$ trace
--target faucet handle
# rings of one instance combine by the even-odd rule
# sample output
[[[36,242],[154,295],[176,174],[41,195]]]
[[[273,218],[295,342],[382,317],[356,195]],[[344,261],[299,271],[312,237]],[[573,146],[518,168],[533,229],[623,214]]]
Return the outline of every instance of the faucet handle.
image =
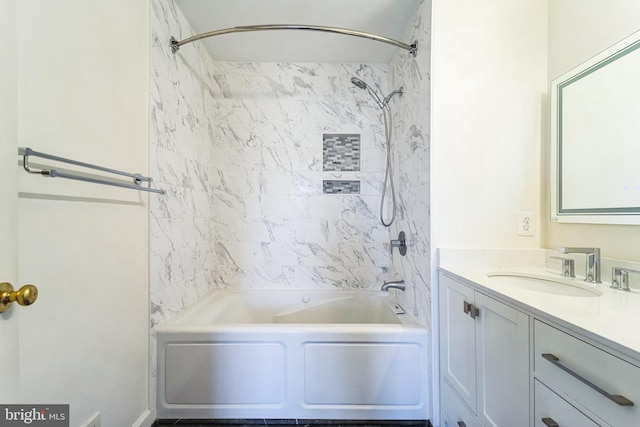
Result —
[[[405,256],[407,251],[406,236],[404,231],[400,231],[399,235],[397,240],[392,240],[390,241],[390,245],[391,253],[393,253],[393,248],[396,247],[399,249],[400,255]]]
[[[568,277],[575,278],[575,262],[573,259],[556,256],[552,256],[549,258],[561,260],[562,262],[562,268],[561,275],[565,277]]]
[[[629,273],[640,273],[640,271],[622,267],[612,267],[612,273],[611,288],[626,291],[630,291],[629,280]]]

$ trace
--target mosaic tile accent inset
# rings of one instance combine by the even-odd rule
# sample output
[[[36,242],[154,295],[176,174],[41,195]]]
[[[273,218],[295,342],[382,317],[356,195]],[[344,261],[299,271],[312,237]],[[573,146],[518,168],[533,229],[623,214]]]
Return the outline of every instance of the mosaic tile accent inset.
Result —
[[[360,181],[356,180],[323,180],[323,194],[360,194]]]
[[[323,171],[360,171],[360,134],[323,134]]]

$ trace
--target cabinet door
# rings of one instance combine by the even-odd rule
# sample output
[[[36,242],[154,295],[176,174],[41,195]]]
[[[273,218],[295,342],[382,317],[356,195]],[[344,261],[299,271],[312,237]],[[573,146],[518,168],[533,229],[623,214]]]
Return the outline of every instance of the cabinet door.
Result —
[[[477,416],[485,426],[505,427],[524,426],[529,425],[529,316],[482,294],[475,293],[475,304],[479,311],[479,315],[476,319],[477,364],[479,389]]]
[[[476,349],[475,322],[464,310],[464,303],[474,303],[474,290],[441,274],[440,279],[441,353],[441,370],[444,377],[475,414],[476,408],[476,366],[475,359]]]

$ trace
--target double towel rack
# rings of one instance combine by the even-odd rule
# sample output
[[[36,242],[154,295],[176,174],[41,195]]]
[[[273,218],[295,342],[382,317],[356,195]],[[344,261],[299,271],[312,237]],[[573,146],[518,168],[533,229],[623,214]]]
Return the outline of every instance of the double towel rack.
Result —
[[[113,169],[73,160],[35,151],[28,147],[19,149],[19,154],[23,156],[23,167],[26,172],[33,174],[39,174],[46,177],[57,177],[92,183],[131,189],[142,191],[162,194],[166,194],[165,190],[150,188],[153,178],[144,176],[138,173],[129,173]],[[77,166],[127,177],[132,179],[133,183],[129,183],[122,181],[112,180],[58,171],[54,169],[33,170],[29,163],[29,157],[37,157]],[[147,187],[141,186],[144,182],[148,183]]]

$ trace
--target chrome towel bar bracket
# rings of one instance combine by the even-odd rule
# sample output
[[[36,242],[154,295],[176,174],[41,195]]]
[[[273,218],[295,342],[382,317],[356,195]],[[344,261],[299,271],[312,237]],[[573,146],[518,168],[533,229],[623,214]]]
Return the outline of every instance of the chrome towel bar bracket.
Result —
[[[130,173],[78,161],[35,151],[28,147],[19,149],[19,153],[23,158],[23,167],[26,172],[33,174],[39,174],[46,177],[58,177],[97,184],[106,185],[143,191],[161,194],[166,194],[165,190],[150,188],[153,178],[144,176],[138,173]],[[127,177],[132,179],[132,184],[125,182],[103,179],[63,172],[52,169],[33,170],[29,164],[29,157],[37,157],[85,168]],[[147,187],[142,186],[143,181],[148,183]]]

